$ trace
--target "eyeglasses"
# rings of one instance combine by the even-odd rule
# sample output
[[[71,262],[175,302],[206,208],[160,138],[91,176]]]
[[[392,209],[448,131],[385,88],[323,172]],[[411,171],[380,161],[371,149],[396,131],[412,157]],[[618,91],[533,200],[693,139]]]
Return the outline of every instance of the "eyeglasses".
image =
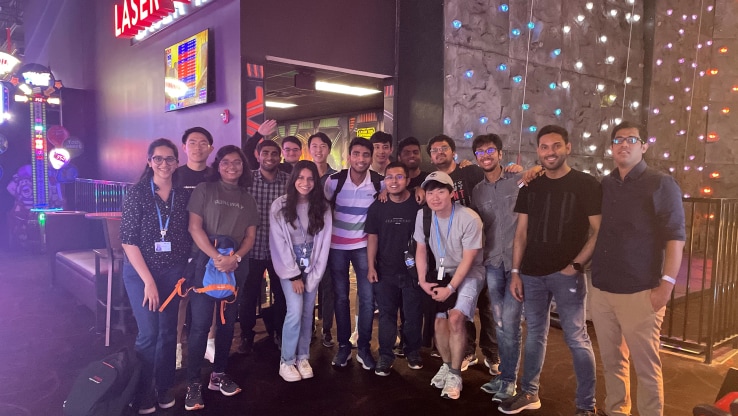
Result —
[[[450,147],[448,146],[442,146],[440,147],[430,148],[430,153],[433,154],[441,152],[444,153],[450,149]]]
[[[149,159],[156,165],[160,165],[165,162],[166,162],[167,165],[173,165],[177,163],[178,159],[172,156],[165,157],[159,156],[154,156]]]
[[[618,136],[614,138],[611,141],[613,145],[617,145],[625,143],[634,144],[639,143],[637,142],[645,143],[639,137],[631,136],[626,137]]]
[[[405,175],[399,174],[397,175],[387,175],[385,176],[385,180],[389,181],[396,180],[401,181],[405,179]]]
[[[210,144],[206,141],[187,141],[186,144],[189,147],[193,147],[206,148],[210,147]]]
[[[493,147],[489,147],[485,152],[484,150],[480,151],[475,151],[474,153],[477,158],[483,157],[485,154],[490,156],[495,154],[497,151],[497,149]]]
[[[297,148],[288,148],[286,147],[282,149],[284,153],[291,152],[300,152],[301,150],[302,149],[295,147]]]
[[[243,162],[240,160],[233,161],[233,162],[225,160],[221,160],[218,164],[222,167],[227,168],[232,166],[236,168],[239,168],[243,166]]]

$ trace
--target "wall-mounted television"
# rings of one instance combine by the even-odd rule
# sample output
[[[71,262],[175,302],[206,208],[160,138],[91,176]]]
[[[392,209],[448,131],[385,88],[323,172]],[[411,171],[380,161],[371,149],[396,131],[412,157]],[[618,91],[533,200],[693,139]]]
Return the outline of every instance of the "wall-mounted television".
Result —
[[[165,111],[171,111],[211,102],[214,97],[214,84],[210,75],[212,71],[211,47],[210,42],[211,37],[210,30],[206,29],[165,49]]]

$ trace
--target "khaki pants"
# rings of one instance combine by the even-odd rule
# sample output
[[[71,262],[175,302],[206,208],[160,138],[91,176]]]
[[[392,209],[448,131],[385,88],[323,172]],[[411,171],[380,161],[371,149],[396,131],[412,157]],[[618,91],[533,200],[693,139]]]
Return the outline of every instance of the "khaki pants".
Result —
[[[629,416],[631,409],[630,386],[630,362],[633,362],[637,376],[637,407],[641,416],[663,416],[664,398],[661,362],[659,354],[659,337],[666,307],[654,313],[650,300],[650,290],[629,294],[618,294],[605,292],[593,287],[590,293],[590,307],[604,370],[606,389],[605,410],[609,416]]]

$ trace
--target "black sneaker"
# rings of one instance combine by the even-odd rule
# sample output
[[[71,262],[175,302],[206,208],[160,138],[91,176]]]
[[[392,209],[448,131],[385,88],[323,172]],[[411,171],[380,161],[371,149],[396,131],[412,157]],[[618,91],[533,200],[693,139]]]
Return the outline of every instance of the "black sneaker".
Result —
[[[433,347],[430,354],[431,357],[440,358],[442,357],[437,349],[438,348]]]
[[[237,350],[237,354],[250,355],[253,351],[253,339],[247,338],[243,338]]]
[[[153,387],[145,395],[141,400],[139,405],[138,414],[141,415],[145,415],[152,414],[156,412],[156,402]]]
[[[401,346],[395,346],[393,349],[393,353],[396,357],[401,358],[405,357],[404,351],[403,350],[403,346],[399,345]]]
[[[389,358],[384,356],[380,356],[374,370],[375,374],[379,376],[390,376],[390,371],[392,367],[392,362],[393,360]]]
[[[336,367],[345,367],[350,359],[351,357],[351,344],[347,345],[343,345],[339,346],[338,351],[334,357],[332,361],[332,365]]]
[[[407,363],[409,368],[416,370],[422,369],[423,367],[423,362],[420,354],[416,351],[407,354]]]
[[[175,405],[175,400],[174,396],[171,391],[172,390],[168,390],[164,392],[157,391],[157,400],[158,406],[162,409],[169,409]]]
[[[201,383],[197,382],[190,382],[187,387],[187,390],[185,398],[185,409],[189,411],[190,410],[198,410],[204,408],[204,404],[202,396],[202,387]]]
[[[322,333],[322,345],[327,348],[331,348],[336,345],[335,344],[335,343],[332,336],[330,332],[326,333]]]
[[[210,381],[208,387],[210,390],[219,391],[226,396],[232,396],[240,392],[241,392],[241,388],[234,382],[230,378],[227,374],[223,373],[217,373],[213,372],[210,377]]]
[[[531,410],[540,409],[541,403],[537,394],[532,394],[522,391],[510,399],[502,402],[498,408],[499,411],[505,414],[518,414],[524,410],[531,409]]]
[[[581,409],[577,408],[575,415],[576,416],[597,416],[601,413],[596,412],[596,409],[589,410]]]

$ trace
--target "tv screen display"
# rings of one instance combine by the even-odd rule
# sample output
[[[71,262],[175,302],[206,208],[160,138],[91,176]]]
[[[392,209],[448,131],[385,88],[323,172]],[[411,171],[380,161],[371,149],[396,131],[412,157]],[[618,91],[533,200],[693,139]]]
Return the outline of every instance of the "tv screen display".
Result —
[[[213,95],[213,90],[208,73],[210,47],[209,42],[210,34],[207,29],[169,47],[165,51],[166,66],[165,75],[165,111],[172,111],[210,102]]]

